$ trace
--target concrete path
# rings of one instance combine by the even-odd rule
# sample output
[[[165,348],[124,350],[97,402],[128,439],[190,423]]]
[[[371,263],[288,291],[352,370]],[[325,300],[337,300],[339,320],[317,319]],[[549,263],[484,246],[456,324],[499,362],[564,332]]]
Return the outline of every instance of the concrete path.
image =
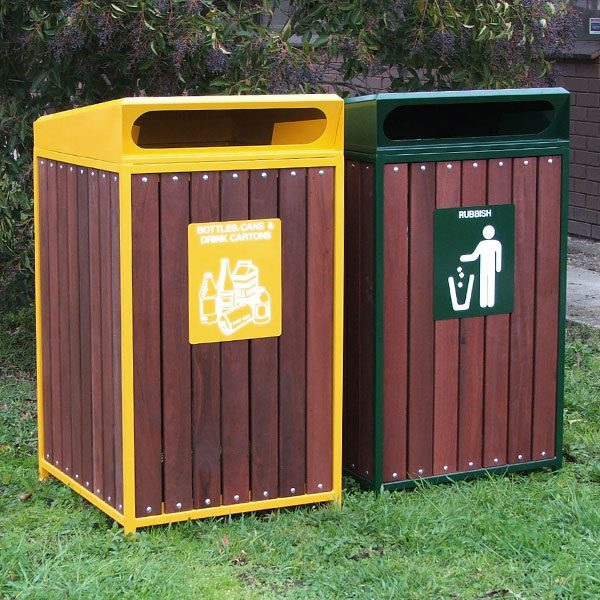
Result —
[[[600,329],[600,243],[577,238],[570,238],[568,249],[567,284],[567,319],[583,323]]]

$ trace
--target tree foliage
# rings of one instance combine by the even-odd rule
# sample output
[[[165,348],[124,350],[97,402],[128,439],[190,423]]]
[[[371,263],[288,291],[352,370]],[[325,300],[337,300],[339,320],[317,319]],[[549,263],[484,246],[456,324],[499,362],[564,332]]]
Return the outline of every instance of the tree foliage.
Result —
[[[347,94],[367,90],[355,79],[377,72],[390,75],[393,90],[507,87],[529,85],[548,80],[552,70],[546,57],[571,40],[574,20],[565,0],[328,0],[292,0],[287,24],[277,31],[271,27],[273,8],[280,0],[119,0],[108,2],[89,0],[0,0],[0,302],[7,278],[27,297],[31,275],[31,186],[32,122],[41,114],[125,96],[306,92],[335,88]]]

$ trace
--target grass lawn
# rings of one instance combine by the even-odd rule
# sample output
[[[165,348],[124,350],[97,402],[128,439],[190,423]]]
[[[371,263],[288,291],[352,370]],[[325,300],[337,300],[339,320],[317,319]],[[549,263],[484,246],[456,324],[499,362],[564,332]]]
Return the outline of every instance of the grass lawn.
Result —
[[[0,318],[0,598],[54,598],[249,599],[294,598],[298,599],[561,598],[600,598],[600,333],[577,326],[569,328],[567,346],[565,468],[559,472],[540,472],[438,486],[422,486],[411,492],[384,493],[378,497],[360,491],[347,480],[343,510],[327,506],[191,522],[142,530],[130,539],[109,519],[58,481],[38,482],[35,450],[35,416],[31,314],[26,313]]]

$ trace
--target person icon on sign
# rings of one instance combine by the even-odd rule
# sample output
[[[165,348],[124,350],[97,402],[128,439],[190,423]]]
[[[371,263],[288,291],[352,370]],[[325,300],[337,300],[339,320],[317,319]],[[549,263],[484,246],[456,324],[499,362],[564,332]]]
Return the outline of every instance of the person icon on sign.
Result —
[[[480,298],[480,308],[492,308],[495,304],[495,288],[496,274],[502,270],[502,243],[495,239],[495,228],[491,225],[487,225],[482,229],[483,240],[479,242],[473,253],[460,256],[460,262],[471,262],[479,259],[480,263],[480,278],[479,282]]]

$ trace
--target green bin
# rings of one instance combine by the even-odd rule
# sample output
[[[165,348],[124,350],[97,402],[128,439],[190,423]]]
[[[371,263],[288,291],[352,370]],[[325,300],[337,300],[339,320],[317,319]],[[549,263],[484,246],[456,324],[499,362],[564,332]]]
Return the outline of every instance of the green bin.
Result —
[[[558,88],[542,89],[374,95],[346,100],[346,205],[344,469],[368,489],[411,487],[418,480],[437,482],[493,473],[561,466],[569,136],[569,93]]]

